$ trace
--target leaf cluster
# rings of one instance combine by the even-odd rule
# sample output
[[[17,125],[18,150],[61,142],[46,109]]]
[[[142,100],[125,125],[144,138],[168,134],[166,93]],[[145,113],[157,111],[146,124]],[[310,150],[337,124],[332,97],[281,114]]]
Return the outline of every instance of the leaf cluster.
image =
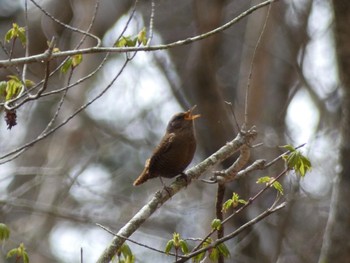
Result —
[[[5,36],[5,40],[6,42],[10,42],[11,40],[15,41],[18,38],[24,47],[26,43],[25,27],[19,27],[17,23],[13,23],[12,26],[12,28],[7,32]]]
[[[10,230],[7,225],[6,225],[2,223],[0,223],[0,241],[4,241],[8,239],[9,239],[10,234]]]
[[[146,29],[144,28],[135,36],[123,36],[118,39],[114,45],[116,47],[136,47],[137,43],[139,45],[141,45],[141,44],[145,46],[146,45],[148,40],[146,34]]]
[[[23,243],[22,243],[16,248],[12,249],[7,253],[6,258],[15,258],[15,262],[18,262],[29,263],[29,257],[25,247]],[[3,242],[10,238],[10,230],[6,224],[0,223],[0,242]]]
[[[239,204],[243,204],[243,205],[247,203],[248,202],[243,199],[241,199],[239,195],[237,193],[233,193],[232,198],[226,201],[223,205],[222,210],[223,212],[227,212],[228,209],[232,207],[232,208],[236,208]]]
[[[81,54],[77,54],[77,55],[72,56],[67,59],[63,65],[62,64],[61,71],[62,73],[66,73],[69,69],[73,69],[77,67],[82,61],[83,58]]]
[[[29,257],[25,247],[23,243],[21,243],[18,247],[11,250],[7,253],[7,258],[10,258],[15,257],[17,263],[18,262],[29,263]]]
[[[288,168],[292,169],[293,170],[302,177],[304,177],[306,173],[310,171],[312,167],[310,160],[299,151],[294,148],[294,147],[290,145],[281,146],[288,150],[290,154],[287,154],[283,155],[283,158],[287,164]]]
[[[216,246],[217,247],[212,248],[205,252],[203,252],[194,257],[193,260],[194,263],[198,263],[202,261],[204,258],[206,253],[208,253],[208,256],[210,260],[215,262],[216,261],[218,260],[220,255],[221,255],[225,258],[226,258],[230,257],[230,253],[227,247],[224,243],[222,243]],[[211,238],[207,238],[203,243],[201,246],[201,248],[203,248],[207,247],[212,244],[213,240]]]
[[[262,177],[258,178],[257,182],[255,183],[260,184],[266,184],[268,186],[275,188],[279,193],[279,194],[283,195],[283,186],[277,181],[276,181],[274,177],[264,176],[266,177]]]
[[[123,244],[119,250],[118,250],[116,255],[117,257],[117,263],[134,263],[135,261],[135,257],[132,252],[129,246],[125,243],[123,243]]]
[[[175,232],[174,234],[173,232],[173,238],[167,242],[165,250],[165,251],[168,255],[170,251],[174,248],[176,252],[176,254],[179,250],[180,249],[183,254],[187,254],[189,251],[187,242],[185,240],[181,239],[180,234]]]

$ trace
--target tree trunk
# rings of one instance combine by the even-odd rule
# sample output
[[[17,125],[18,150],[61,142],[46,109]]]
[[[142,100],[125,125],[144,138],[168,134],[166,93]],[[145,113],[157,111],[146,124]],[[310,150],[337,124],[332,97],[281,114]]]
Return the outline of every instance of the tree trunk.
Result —
[[[350,244],[349,240],[350,224],[350,208],[349,204],[350,196],[350,164],[349,160],[350,154],[350,45],[350,29],[349,25],[350,21],[350,2],[347,0],[333,0],[334,14],[334,33],[335,37],[336,53],[341,84],[343,90],[342,105],[342,124],[340,128],[341,135],[339,157],[339,163],[341,168],[336,176],[334,185],[328,222],[325,233],[323,245],[319,262],[349,262],[350,254]]]

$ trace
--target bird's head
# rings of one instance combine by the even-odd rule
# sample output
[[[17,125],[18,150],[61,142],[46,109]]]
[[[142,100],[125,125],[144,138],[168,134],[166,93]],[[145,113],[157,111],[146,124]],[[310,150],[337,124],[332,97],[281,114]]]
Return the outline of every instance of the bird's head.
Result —
[[[188,110],[189,111],[179,113],[173,116],[169,123],[168,122],[167,131],[169,133],[174,132],[186,129],[193,129],[193,120],[201,116],[198,114],[195,115],[192,113],[196,106],[195,104],[195,106]]]

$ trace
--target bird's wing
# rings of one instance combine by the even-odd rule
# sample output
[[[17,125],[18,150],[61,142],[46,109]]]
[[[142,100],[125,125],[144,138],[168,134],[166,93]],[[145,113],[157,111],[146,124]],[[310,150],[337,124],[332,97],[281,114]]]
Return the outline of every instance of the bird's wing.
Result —
[[[163,138],[154,152],[153,156],[159,156],[169,151],[170,150],[175,137],[175,135],[174,133],[170,133],[163,137]]]

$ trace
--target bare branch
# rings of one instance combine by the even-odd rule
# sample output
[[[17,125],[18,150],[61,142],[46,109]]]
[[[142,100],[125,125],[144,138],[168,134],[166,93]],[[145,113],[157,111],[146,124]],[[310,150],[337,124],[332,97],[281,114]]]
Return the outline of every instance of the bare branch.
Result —
[[[112,231],[106,227],[98,223],[95,224],[100,227],[109,233],[115,236],[117,236],[126,240],[139,246],[144,247],[151,250],[159,253],[168,255],[177,256],[182,258],[183,256],[172,253],[171,252],[167,253],[164,251],[157,249],[156,249],[152,247],[141,243],[126,237],[122,236],[120,236]]]
[[[246,89],[245,104],[245,108],[244,123],[245,125],[249,125],[248,112],[249,105],[248,104],[249,100],[250,88],[250,83],[252,76],[254,61],[259,44],[260,45],[263,34],[265,31],[271,8],[271,5],[269,5],[269,6],[264,23],[260,34],[254,49],[251,63],[249,72],[248,81]]]
[[[101,215],[98,219],[96,215],[90,215],[90,211],[78,211],[75,209],[60,208],[60,207],[50,205],[27,200],[18,198],[8,198],[4,199],[0,199],[0,204],[3,210],[5,208],[12,207],[21,210],[28,211],[36,213],[50,215],[59,218],[71,220],[76,222],[85,223],[92,223],[97,220],[106,224],[114,224],[116,223],[114,218],[106,218],[106,215]]]
[[[88,32],[71,26],[64,23],[56,18],[39,5],[35,0],[30,0],[36,7],[48,17],[57,23],[66,28],[72,31],[77,32],[90,37],[96,40],[97,44],[96,43],[96,47],[99,47],[101,44],[101,40],[96,36]],[[96,12],[95,13],[93,16],[92,22],[93,20],[94,22]],[[99,1],[97,1],[96,3],[97,5],[95,6],[98,6]],[[95,10],[97,10],[96,7]]]
[[[147,46],[150,46],[150,44],[153,38],[153,31],[154,23],[155,7],[155,1],[153,0],[151,2],[151,12],[149,24],[149,35],[147,43]]]
[[[255,11],[278,0],[268,0],[252,7],[241,14],[220,27],[200,35],[181,40],[167,44],[161,45],[148,46],[130,47],[124,47],[120,48],[114,47],[94,47],[82,49],[75,50],[71,50],[59,52],[54,53],[52,57],[57,58],[71,56],[79,54],[104,53],[107,52],[120,53],[124,53],[140,51],[152,51],[168,49],[193,43],[209,37],[213,35],[221,32],[225,30],[238,22]],[[27,57],[17,58],[10,60],[0,60],[0,68],[4,66],[4,68],[27,63],[41,63],[41,61],[47,59],[45,53],[40,54]],[[82,34],[87,32],[81,31]]]

